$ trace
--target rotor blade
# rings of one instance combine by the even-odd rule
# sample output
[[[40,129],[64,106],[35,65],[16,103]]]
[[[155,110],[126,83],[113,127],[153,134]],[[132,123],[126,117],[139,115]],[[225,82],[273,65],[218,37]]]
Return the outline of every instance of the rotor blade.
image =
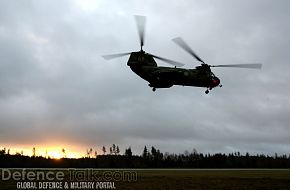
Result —
[[[135,15],[135,20],[137,25],[139,36],[141,48],[141,50],[144,45],[145,31],[146,18],[145,16]]]
[[[151,55],[155,58],[163,61],[172,65],[180,67],[184,66],[184,64],[179,62],[178,62],[168,59],[158,56],[150,54]]]
[[[178,37],[171,40],[173,41],[187,52],[197,59],[199,61],[203,63],[205,62],[191,49],[188,45],[181,37]]]
[[[240,64],[224,65],[213,65],[210,67],[226,67],[239,68],[243,68],[256,69],[260,69],[262,68],[262,64],[256,63],[254,64]]]
[[[129,53],[120,53],[118,54],[112,54],[101,56],[105,59],[108,60],[120,57],[125,56],[131,54]]]

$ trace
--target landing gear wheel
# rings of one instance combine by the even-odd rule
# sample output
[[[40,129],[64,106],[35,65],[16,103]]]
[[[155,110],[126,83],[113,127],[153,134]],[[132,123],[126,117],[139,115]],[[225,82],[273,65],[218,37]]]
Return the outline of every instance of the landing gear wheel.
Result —
[[[154,93],[156,90],[156,88],[154,86],[152,90]]]
[[[205,92],[207,95],[209,92],[208,88]]]

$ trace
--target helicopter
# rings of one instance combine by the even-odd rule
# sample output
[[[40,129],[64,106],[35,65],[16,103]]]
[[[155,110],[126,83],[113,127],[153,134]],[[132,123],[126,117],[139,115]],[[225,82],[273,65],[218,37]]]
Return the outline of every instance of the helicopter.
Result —
[[[158,88],[169,88],[175,85],[198,87],[202,87],[206,89],[205,93],[208,94],[210,89],[211,90],[217,86],[222,87],[220,83],[220,79],[214,75],[215,74],[211,71],[211,67],[231,67],[240,68],[261,69],[262,65],[258,63],[252,64],[242,64],[220,65],[209,65],[204,62],[189,46],[181,37],[175,38],[174,37],[173,41],[202,64],[192,69],[179,68],[185,65],[182,63],[165,58],[149,53],[147,53],[143,50],[144,42],[146,18],[145,16],[140,16],[136,15],[135,19],[137,26],[138,31],[141,50],[136,52],[121,53],[115,54],[104,55],[103,58],[108,60],[128,55],[130,55],[127,64],[131,69],[135,73],[140,77],[145,80],[149,82],[148,86],[154,91]],[[169,63],[175,67],[170,67],[158,66],[154,58]]]

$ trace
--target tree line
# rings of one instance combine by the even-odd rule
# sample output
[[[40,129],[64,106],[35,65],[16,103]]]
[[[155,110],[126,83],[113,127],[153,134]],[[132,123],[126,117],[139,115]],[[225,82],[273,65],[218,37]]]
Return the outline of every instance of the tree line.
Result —
[[[250,155],[249,153],[243,154],[236,152],[227,154],[221,153],[210,154],[210,153],[205,154],[197,152],[194,148],[192,152],[186,151],[181,154],[163,153],[158,149],[153,146],[149,148],[145,146],[141,155],[133,155],[131,147],[126,148],[124,152],[121,155],[119,146],[113,144],[109,149],[108,153],[105,146],[102,147],[102,152],[99,154],[91,148],[87,149],[86,154],[83,158],[66,158],[66,149],[61,149],[64,154],[62,159],[58,160],[47,157],[37,156],[36,153],[35,146],[33,149],[32,156],[26,156],[20,153],[12,154],[7,150],[5,149],[0,150],[0,168],[11,167],[43,167],[47,168],[51,167],[58,168],[56,167],[86,168],[290,168],[290,155],[280,155],[276,154],[272,156],[262,154]]]

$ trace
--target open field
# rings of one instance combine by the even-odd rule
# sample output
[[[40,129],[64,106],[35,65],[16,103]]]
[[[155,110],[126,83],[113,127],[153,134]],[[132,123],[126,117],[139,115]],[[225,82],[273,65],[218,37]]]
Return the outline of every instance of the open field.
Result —
[[[137,180],[125,181],[115,181],[115,185],[116,189],[127,189],[154,190],[161,189],[167,190],[176,189],[185,190],[189,189],[198,190],[212,189],[217,190],[221,189],[250,190],[258,189],[265,190],[273,190],[271,189],[285,190],[290,189],[290,170],[277,170],[273,169],[269,170],[243,169],[242,170],[236,169],[226,169],[222,170],[212,169],[206,170],[202,169],[192,170],[170,170],[172,169],[164,170],[129,170],[110,170],[111,172],[120,171],[132,171],[137,173]],[[1,189],[16,189],[16,182],[12,180],[5,181],[1,180]],[[63,171],[65,174],[65,179],[62,181],[71,181],[67,169],[59,169],[53,170],[47,169],[46,172],[51,171]],[[108,171],[108,170],[100,170],[101,172]]]
[[[143,171],[139,172],[140,178],[136,184],[132,184],[131,187],[138,189],[192,189],[198,190],[205,189],[237,189],[235,190],[244,189],[250,190],[255,189],[290,189],[290,170],[155,170],[153,171]]]

